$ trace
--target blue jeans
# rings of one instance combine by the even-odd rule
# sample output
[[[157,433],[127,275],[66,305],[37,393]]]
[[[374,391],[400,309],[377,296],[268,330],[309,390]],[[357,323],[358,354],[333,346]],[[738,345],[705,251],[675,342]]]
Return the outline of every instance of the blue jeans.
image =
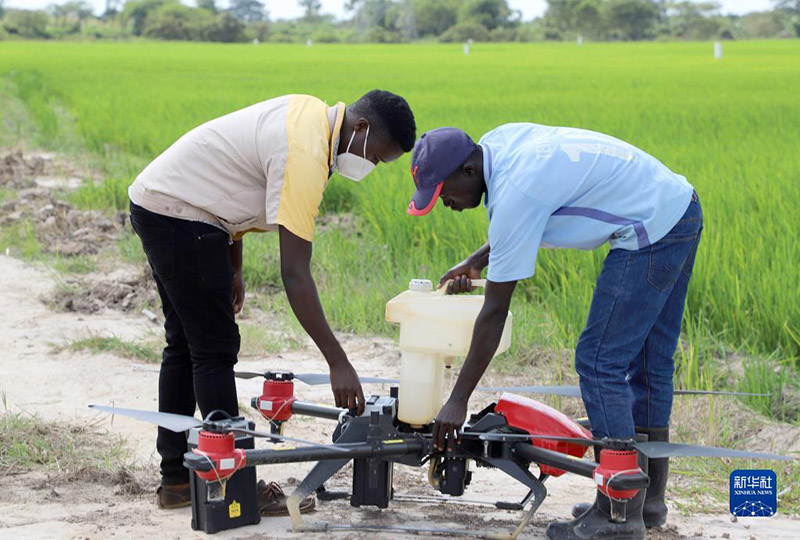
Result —
[[[577,344],[575,358],[582,396],[594,436],[622,438],[634,437],[636,427],[668,427],[672,407],[674,363],[673,357],[679,338],[687,290],[703,226],[702,209],[697,196],[693,195],[692,201],[682,218],[666,236],[651,246],[637,251],[613,249],[609,252],[597,281],[586,326]]]

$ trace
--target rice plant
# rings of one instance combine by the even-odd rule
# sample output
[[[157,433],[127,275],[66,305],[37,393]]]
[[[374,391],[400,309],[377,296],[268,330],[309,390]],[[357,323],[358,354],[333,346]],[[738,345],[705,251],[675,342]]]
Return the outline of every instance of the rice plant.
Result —
[[[87,148],[104,159],[112,179],[107,187],[74,195],[83,204],[124,208],[124,187],[142,167],[183,133],[202,122],[263,99],[287,93],[310,93],[330,102],[350,102],[373,87],[391,90],[407,98],[417,117],[419,132],[442,125],[458,125],[476,138],[499,124],[519,120],[600,130],[635,144],[687,177],[698,190],[705,211],[705,228],[687,303],[685,345],[678,353],[680,385],[708,388],[715,376],[700,369],[717,347],[726,347],[795,364],[800,356],[800,249],[798,245],[800,190],[799,130],[800,44],[796,40],[726,43],[726,57],[715,61],[709,43],[613,43],[574,45],[565,43],[477,44],[466,57],[458,44],[368,45],[223,45],[199,43],[0,43],[0,76],[9,80],[31,111],[42,139],[52,147],[60,145],[59,106],[70,115]],[[323,301],[333,325],[344,330],[385,333],[393,331],[383,322],[384,303],[416,276],[434,279],[486,240],[487,215],[483,209],[456,215],[441,206],[425,219],[404,214],[412,186],[407,155],[399,163],[382,166],[359,186],[334,176],[322,211],[326,213],[347,211],[357,215],[357,235],[331,229],[317,236],[314,264]],[[516,347],[545,346],[572,347],[582,327],[604,252],[542,251],[536,277],[521,284],[513,304]],[[275,238],[246,236],[246,277],[251,286],[280,287]]]

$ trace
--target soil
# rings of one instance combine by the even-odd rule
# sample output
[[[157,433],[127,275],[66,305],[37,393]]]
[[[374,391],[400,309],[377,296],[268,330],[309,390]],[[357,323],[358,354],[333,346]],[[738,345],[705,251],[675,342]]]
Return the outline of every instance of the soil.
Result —
[[[23,155],[22,150],[15,150],[0,158],[0,187],[19,189],[31,186],[34,178],[45,174],[50,162],[49,156],[35,155]]]
[[[94,175],[89,171],[81,171],[56,154],[40,152],[24,153],[20,150],[14,150],[0,157],[0,186],[16,189],[15,196],[0,205],[0,228],[25,223],[32,223],[34,233],[44,253],[65,257],[71,257],[96,254],[113,243],[123,231],[128,216],[122,211],[111,217],[101,211],[77,209],[60,198],[64,193],[79,186]],[[148,267],[139,269],[123,268],[117,271],[80,277],[70,276],[62,280],[59,287],[48,293],[46,302],[56,310],[88,314],[108,309],[124,311],[137,311],[146,306],[151,308],[156,305],[156,290]]]
[[[66,477],[48,469],[0,475],[0,539],[74,539],[209,538],[190,529],[190,509],[159,511],[152,502],[157,479],[156,429],[147,424],[91,411],[85,405],[95,403],[156,410],[157,366],[145,366],[112,355],[62,349],[56,354],[53,346],[90,334],[116,336],[128,340],[142,340],[153,333],[155,324],[139,314],[98,307],[91,315],[51,311],[40,299],[54,293],[58,286],[45,271],[0,254],[0,311],[3,315],[0,349],[4,350],[0,364],[0,389],[10,410],[39,414],[44,419],[81,425],[90,424],[111,436],[124,436],[137,464],[135,471],[102,478],[89,474]],[[444,527],[498,533],[512,531],[522,514],[467,501],[521,500],[526,490],[497,470],[477,469],[463,500],[416,500],[402,495],[438,496],[427,484],[426,470],[396,465],[394,482],[397,498],[388,509],[353,508],[345,501],[320,502],[308,519],[363,526]],[[669,527],[647,533],[649,539],[672,540],[681,538],[796,539],[800,521],[781,515],[768,519],[750,518],[731,523],[725,507],[713,515],[682,515],[672,506]],[[520,538],[543,538],[547,523],[568,516],[572,502],[587,500],[594,492],[590,481],[576,476],[566,475],[548,480],[549,495]],[[371,376],[395,376],[399,369],[395,344],[389,339],[341,335],[342,344],[360,374]],[[226,539],[287,538],[399,538],[399,532],[332,531],[312,534],[292,532],[289,518],[265,518],[257,525],[217,533],[214,537]],[[241,359],[237,368],[245,370],[284,369],[312,372],[326,370],[325,361],[309,342],[300,348],[266,356]],[[333,427],[324,420],[297,418],[287,424],[285,434],[326,443]],[[289,492],[311,467],[311,463],[259,468],[261,478],[279,481]],[[296,385],[299,398],[324,404],[332,401],[328,387]],[[261,389],[259,380],[237,380],[243,413],[250,414],[246,402]],[[349,489],[350,476],[348,467],[327,483],[328,489]],[[386,392],[385,387],[366,385],[366,392]]]
[[[0,209],[0,226],[9,226],[17,223],[34,222],[36,238],[40,243],[44,252],[66,257],[97,253],[116,239],[124,224],[125,215],[120,213],[112,219],[102,212],[78,210],[55,196],[61,192],[79,187],[86,181],[93,181],[93,172],[79,170],[57,154],[38,152],[24,153],[20,150],[13,150],[0,157],[0,186],[17,190],[16,197],[3,203]]]
[[[145,265],[141,269],[123,268],[112,277],[106,276],[69,277],[56,289],[43,299],[55,309],[62,311],[89,314],[109,309],[128,312],[141,310],[143,306],[156,306],[157,291],[149,267]]]
[[[54,189],[43,187],[30,187],[19,191],[16,199],[6,201],[1,208],[0,226],[7,226],[21,222],[32,221],[36,223],[35,234],[45,253],[51,253],[66,257],[96,253],[113,242],[122,230],[124,215],[120,214],[114,221],[102,212],[92,210],[84,211],[75,209],[69,204],[56,198]]]
[[[86,178],[95,179],[95,175],[90,171],[76,167],[72,161],[52,152],[34,151],[25,151],[18,148],[5,150],[0,157],[0,187],[16,189],[22,189],[36,186],[52,189],[73,189],[80,186]]]

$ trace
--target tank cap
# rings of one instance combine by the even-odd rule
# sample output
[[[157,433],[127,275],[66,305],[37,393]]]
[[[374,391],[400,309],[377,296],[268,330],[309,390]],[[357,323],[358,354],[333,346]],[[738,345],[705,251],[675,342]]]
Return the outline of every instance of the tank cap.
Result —
[[[433,290],[433,285],[431,280],[425,279],[412,279],[409,283],[409,290],[423,292],[429,292]]]

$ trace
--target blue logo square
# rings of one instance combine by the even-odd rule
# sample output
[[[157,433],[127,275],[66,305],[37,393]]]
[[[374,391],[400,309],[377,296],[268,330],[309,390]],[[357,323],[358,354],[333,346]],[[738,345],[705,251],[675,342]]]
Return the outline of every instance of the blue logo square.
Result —
[[[777,510],[777,482],[776,473],[771,470],[735,470],[730,475],[730,511],[734,516],[749,517],[769,517],[775,514]]]

